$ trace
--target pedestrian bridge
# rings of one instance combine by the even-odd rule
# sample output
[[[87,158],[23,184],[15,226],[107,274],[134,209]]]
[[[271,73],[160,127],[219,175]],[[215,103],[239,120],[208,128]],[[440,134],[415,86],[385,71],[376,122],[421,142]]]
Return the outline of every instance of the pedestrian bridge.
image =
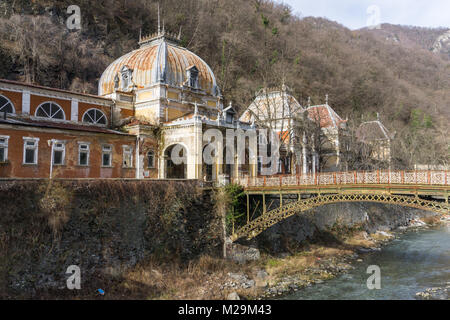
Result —
[[[233,226],[232,242],[242,238],[252,239],[265,230],[277,223],[295,214],[328,204],[351,202],[373,202],[398,205],[432,211],[442,214],[450,214],[450,207],[448,201],[450,190],[450,171],[384,171],[378,170],[369,172],[365,171],[319,173],[306,175],[286,175],[251,177],[242,177],[233,181],[243,186],[247,197],[247,224],[235,231]],[[262,214],[254,219],[250,220],[250,196],[262,196]],[[267,211],[266,202],[266,196],[279,197],[279,207]],[[283,204],[283,198],[297,199]]]

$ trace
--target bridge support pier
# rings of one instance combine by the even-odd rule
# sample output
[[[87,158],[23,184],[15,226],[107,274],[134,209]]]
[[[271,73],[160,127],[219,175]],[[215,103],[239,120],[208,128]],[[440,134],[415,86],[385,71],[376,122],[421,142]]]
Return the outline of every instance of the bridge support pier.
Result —
[[[247,207],[247,222],[248,224],[250,220],[249,219],[250,206],[249,199],[249,195],[250,194],[246,193]]]
[[[263,191],[262,195],[263,207],[263,215],[266,214],[266,203],[265,198],[265,194]]]

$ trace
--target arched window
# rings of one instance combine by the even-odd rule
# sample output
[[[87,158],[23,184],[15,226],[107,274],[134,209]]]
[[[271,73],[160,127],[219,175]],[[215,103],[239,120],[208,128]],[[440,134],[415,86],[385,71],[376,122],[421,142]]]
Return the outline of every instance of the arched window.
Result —
[[[5,97],[0,95],[0,112],[11,113],[15,113],[15,109],[13,104],[12,103],[9,99]]]
[[[52,119],[65,120],[65,114],[62,108],[57,104],[53,102],[45,102],[38,107],[35,115],[38,117],[48,118]]]
[[[154,168],[155,166],[155,164],[154,151],[151,150],[147,152],[147,162],[148,160],[147,168]]]
[[[82,121],[86,123],[90,123],[106,125],[107,124],[107,120],[106,116],[101,110],[97,109],[89,109],[89,110],[85,112],[83,116]]]

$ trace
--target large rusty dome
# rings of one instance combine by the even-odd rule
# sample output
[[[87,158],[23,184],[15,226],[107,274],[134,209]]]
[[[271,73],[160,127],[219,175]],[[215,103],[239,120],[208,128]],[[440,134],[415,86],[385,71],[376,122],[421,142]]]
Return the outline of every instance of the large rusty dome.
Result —
[[[140,48],[133,51],[119,58],[106,68],[99,81],[98,95],[103,96],[113,93],[121,71],[125,67],[133,73],[131,75],[133,86],[138,89],[147,88],[159,83],[179,87],[187,86],[188,81],[189,71],[195,66],[198,71],[198,79],[196,89],[209,95],[216,96],[220,95],[220,91],[216,83],[215,77],[211,69],[205,61],[195,54],[185,48],[178,45],[177,38],[164,33],[160,33],[140,41]]]

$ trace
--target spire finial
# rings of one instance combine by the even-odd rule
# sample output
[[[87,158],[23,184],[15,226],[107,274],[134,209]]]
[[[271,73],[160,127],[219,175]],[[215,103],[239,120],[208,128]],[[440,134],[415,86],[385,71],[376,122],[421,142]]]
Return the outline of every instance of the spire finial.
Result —
[[[309,95],[308,99],[308,103],[307,101],[308,104],[308,107],[312,106],[311,105],[311,98]]]
[[[163,18],[162,31],[163,36],[165,33],[165,23]]]
[[[376,113],[377,117],[377,121],[381,120],[380,119],[380,116],[378,112]]]
[[[327,93],[326,95],[326,105],[328,105],[328,97],[329,97]]]
[[[181,40],[181,36],[182,26],[180,25],[178,37],[178,40]]]
[[[143,41],[142,40],[142,28],[140,28],[139,33],[139,42]]]
[[[160,23],[160,5],[158,1],[158,34],[159,36],[161,32]]]

